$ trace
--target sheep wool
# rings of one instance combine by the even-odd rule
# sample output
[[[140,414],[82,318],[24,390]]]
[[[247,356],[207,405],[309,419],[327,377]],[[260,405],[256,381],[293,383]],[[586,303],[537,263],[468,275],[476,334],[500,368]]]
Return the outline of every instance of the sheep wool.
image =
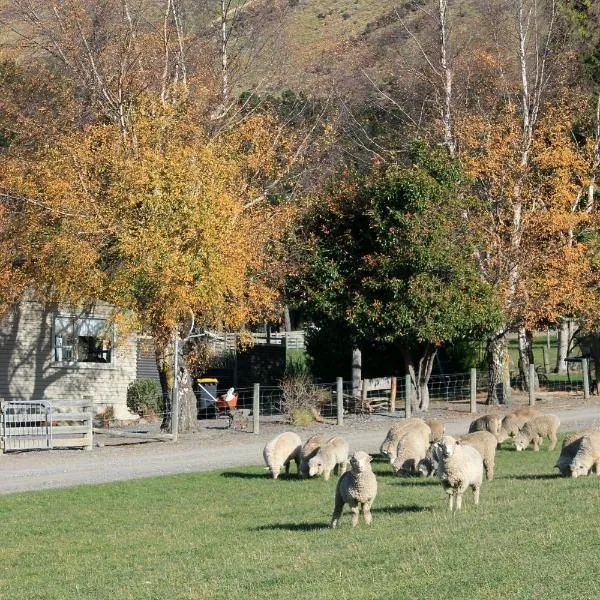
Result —
[[[417,472],[417,467],[419,463],[426,455],[429,445],[429,434],[420,428],[409,431],[403,435],[398,444],[397,455],[392,464],[396,474],[401,475],[405,474],[409,475]]]
[[[331,528],[337,528],[344,504],[348,504],[352,514],[352,527],[357,526],[359,519],[359,514],[362,506],[363,516],[366,524],[371,524],[372,520],[371,509],[377,494],[377,481],[371,467],[371,456],[363,451],[357,451],[350,458],[350,470],[342,474],[337,483],[336,488],[334,509],[331,521]]]
[[[527,421],[533,417],[542,415],[543,413],[536,408],[527,406],[516,410],[506,415],[502,420],[501,426],[497,436],[499,443],[505,440],[509,437],[514,437]]]
[[[338,475],[346,470],[348,461],[349,447],[348,443],[340,436],[336,436],[331,438],[324,444],[320,447],[313,457],[309,459],[308,463],[309,471],[309,478],[318,475],[322,475],[325,480],[329,480],[331,472],[337,467]]]
[[[548,414],[534,417],[527,421],[515,436],[514,441],[515,447],[517,451],[521,451],[528,447],[531,443],[535,452],[539,450],[544,438],[548,437],[550,442],[549,449],[553,451],[557,442],[557,432],[560,425],[560,421],[558,417],[554,415]]]
[[[476,431],[460,436],[458,439],[461,444],[469,445],[479,452],[482,458],[487,480],[491,481],[494,477],[495,461],[496,448],[498,443],[496,436],[488,431]]]
[[[302,444],[300,437],[294,432],[287,431],[280,434],[267,443],[263,451],[263,457],[267,466],[267,470],[271,473],[273,479],[277,479],[283,467],[285,467],[285,472],[288,473],[291,460],[296,461],[296,467],[299,468],[300,459],[300,455]]]
[[[496,437],[500,431],[502,423],[502,417],[498,415],[487,414],[480,417],[471,422],[469,429],[469,433],[480,431],[486,431],[491,433]]]
[[[449,511],[460,510],[462,506],[462,496],[468,488],[472,489],[474,497],[474,503],[478,505],[483,476],[483,460],[479,452],[472,447],[462,443],[449,436],[445,436],[440,445],[441,460],[438,466],[438,473],[443,487],[449,498]]]
[[[440,442],[445,434],[445,424],[439,421],[435,420],[426,420],[425,423],[431,429],[429,441],[431,443]]]
[[[405,435],[409,430],[416,429],[420,429],[425,432],[428,438],[431,436],[431,430],[424,420],[417,418],[409,418],[394,425],[389,429],[385,438],[380,447],[380,454],[381,454],[389,458],[392,464],[398,455],[398,444],[403,435]]]
[[[309,477],[309,460],[316,454],[319,449],[325,442],[325,440],[322,434],[315,434],[309,438],[301,448],[300,459],[300,465],[298,473],[298,477]]]
[[[570,467],[571,477],[575,478],[579,476],[584,476],[594,472],[600,476],[600,431],[591,431],[584,435],[581,439],[576,453],[571,462]]]
[[[440,442],[433,442],[428,448],[424,458],[419,461],[417,465],[417,473],[418,475],[427,477],[436,474],[441,456]]]

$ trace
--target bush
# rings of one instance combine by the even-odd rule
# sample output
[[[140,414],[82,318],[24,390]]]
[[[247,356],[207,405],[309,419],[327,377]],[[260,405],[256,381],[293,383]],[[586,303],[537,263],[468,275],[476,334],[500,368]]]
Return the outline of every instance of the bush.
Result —
[[[308,426],[320,413],[320,408],[325,399],[322,390],[313,383],[309,374],[305,372],[285,377],[281,385],[282,389],[282,407],[290,423],[301,426]]]
[[[152,379],[139,379],[130,383],[127,390],[127,405],[130,410],[144,417],[151,416],[155,416],[162,412],[163,408],[163,401],[161,391],[157,382]]]

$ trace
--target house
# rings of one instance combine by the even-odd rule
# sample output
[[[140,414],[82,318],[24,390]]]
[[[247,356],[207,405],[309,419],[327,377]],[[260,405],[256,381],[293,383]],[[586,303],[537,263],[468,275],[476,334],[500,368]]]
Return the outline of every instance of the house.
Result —
[[[19,304],[13,307],[0,319],[0,400],[90,400],[96,413],[104,411],[107,407],[112,406],[115,419],[125,420],[134,417],[127,408],[126,397],[129,383],[136,379],[136,335],[119,337],[110,318],[112,306],[98,302],[91,311],[81,312],[55,306],[45,305],[29,300],[24,300]]]

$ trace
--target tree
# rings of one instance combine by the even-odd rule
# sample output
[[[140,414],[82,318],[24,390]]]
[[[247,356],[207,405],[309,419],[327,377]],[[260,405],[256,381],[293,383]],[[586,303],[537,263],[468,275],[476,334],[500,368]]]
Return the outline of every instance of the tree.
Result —
[[[333,186],[328,195],[319,197],[300,225],[293,240],[296,251],[295,268],[290,272],[287,289],[297,303],[312,316],[316,323],[331,322],[343,323],[352,334],[358,346],[366,340],[398,345],[406,373],[410,373],[415,392],[415,409],[427,410],[429,403],[427,386],[437,348],[447,342],[471,336],[479,337],[497,323],[498,313],[492,288],[480,279],[473,253],[473,241],[464,216],[470,202],[456,192],[461,186],[461,176],[456,164],[444,157],[443,151],[430,151],[420,143],[413,147],[413,162],[410,166],[376,167],[368,177],[351,177],[348,172]]]

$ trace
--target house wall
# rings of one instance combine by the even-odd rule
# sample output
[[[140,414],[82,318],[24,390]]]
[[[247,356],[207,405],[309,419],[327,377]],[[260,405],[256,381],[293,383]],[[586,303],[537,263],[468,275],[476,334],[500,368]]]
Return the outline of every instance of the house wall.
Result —
[[[128,384],[136,378],[136,337],[132,335],[123,340],[116,337],[117,343],[111,363],[60,363],[54,361],[53,332],[53,319],[56,314],[73,314],[30,301],[22,301],[0,320],[0,399],[11,400],[92,400],[96,412],[101,412],[107,405],[112,405],[117,413],[126,414],[126,395]],[[98,317],[109,317],[111,308],[108,304],[97,304],[91,315]]]

